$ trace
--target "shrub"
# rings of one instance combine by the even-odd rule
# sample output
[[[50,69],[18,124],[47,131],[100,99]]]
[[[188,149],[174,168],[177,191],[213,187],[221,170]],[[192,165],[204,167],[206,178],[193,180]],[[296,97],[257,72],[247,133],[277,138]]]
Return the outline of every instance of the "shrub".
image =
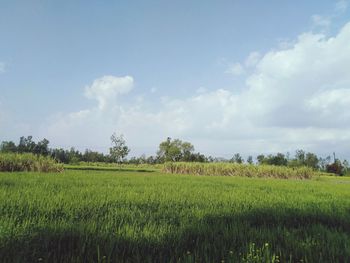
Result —
[[[11,172],[20,171],[25,171],[48,172],[59,172],[63,171],[63,165],[56,162],[56,161],[49,157],[39,155],[35,155],[31,153],[25,153],[21,154],[17,153],[0,153],[0,171],[7,171]]]
[[[343,175],[345,171],[344,167],[341,163],[340,161],[336,160],[335,162],[326,166],[326,171],[329,173],[333,173],[337,175]]]

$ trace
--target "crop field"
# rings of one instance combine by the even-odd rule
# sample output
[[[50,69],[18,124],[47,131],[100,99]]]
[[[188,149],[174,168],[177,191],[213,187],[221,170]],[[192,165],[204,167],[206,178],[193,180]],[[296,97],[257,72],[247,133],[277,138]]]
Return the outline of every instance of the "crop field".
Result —
[[[61,173],[16,172],[10,173],[0,172],[0,262],[350,262],[350,178],[342,177],[321,176],[307,180],[213,176],[204,176],[165,174],[157,170],[134,169],[115,170],[66,170]]]
[[[269,165],[251,165],[247,164],[227,163],[210,163],[176,162],[168,162],[164,164],[164,165],[162,170],[167,173],[184,174],[202,175],[213,176],[233,176],[256,177],[274,178],[287,179],[310,179],[321,175],[321,173],[315,171],[310,168],[304,167],[292,168],[279,166]]]

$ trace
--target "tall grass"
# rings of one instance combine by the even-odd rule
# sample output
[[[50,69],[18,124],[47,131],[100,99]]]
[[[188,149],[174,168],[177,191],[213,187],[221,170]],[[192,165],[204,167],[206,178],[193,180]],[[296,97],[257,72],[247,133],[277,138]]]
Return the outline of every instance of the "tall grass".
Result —
[[[76,262],[241,262],[350,262],[350,178],[328,177],[320,177],[315,180],[289,180],[236,177],[177,175],[155,172],[87,171],[68,170],[54,175],[34,173],[0,173],[0,262],[39,262],[43,263]]]
[[[24,153],[20,154],[16,153],[0,153],[0,171],[7,171],[11,172],[22,171],[47,172],[59,172],[63,171],[63,165],[58,163],[50,157],[40,156],[35,155],[30,153]]]
[[[167,173],[186,174],[204,175],[215,176],[235,176],[256,177],[277,178],[286,179],[290,178],[301,179],[309,179],[317,173],[311,169],[306,167],[294,168],[285,167],[268,165],[254,165],[231,163],[202,163],[174,162],[169,162],[164,164],[163,171]]]

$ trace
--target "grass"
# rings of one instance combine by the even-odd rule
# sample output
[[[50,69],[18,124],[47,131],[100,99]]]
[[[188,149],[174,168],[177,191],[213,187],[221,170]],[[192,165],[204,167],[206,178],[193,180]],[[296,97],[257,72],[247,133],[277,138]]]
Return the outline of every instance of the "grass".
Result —
[[[255,165],[232,163],[201,163],[179,162],[169,162],[164,164],[163,171],[167,173],[186,174],[204,175],[215,176],[234,176],[257,177],[275,178],[288,179],[292,178],[297,179],[309,179],[315,176],[319,176],[319,173],[307,167],[301,167],[293,168],[280,166],[266,165]]]
[[[52,158],[39,155],[35,155],[31,153],[20,153],[22,154],[14,153],[0,153],[0,171],[8,171],[12,172],[17,171],[24,171],[47,172],[59,172],[63,171],[63,165],[58,163],[54,160]]]
[[[69,164],[65,164],[63,169],[74,170],[79,170],[100,171],[109,171],[130,172],[150,172],[159,171],[160,169],[156,167],[153,167],[149,165],[147,166],[131,165],[111,166],[104,166],[106,167],[100,166],[92,166],[84,164],[73,165]]]
[[[61,173],[0,173],[0,262],[223,262],[305,262],[350,262],[350,178],[330,177],[320,177],[309,180],[291,180],[256,178],[215,176],[201,177],[186,175],[163,174],[157,171],[149,172],[125,171],[67,170]]]
[[[125,168],[150,169],[148,170],[161,169],[163,166],[163,164],[149,164],[145,163],[141,164],[128,164],[122,163],[120,164],[116,163],[96,162],[86,162],[82,161],[78,163],[74,166],[83,167],[90,167],[109,168]]]

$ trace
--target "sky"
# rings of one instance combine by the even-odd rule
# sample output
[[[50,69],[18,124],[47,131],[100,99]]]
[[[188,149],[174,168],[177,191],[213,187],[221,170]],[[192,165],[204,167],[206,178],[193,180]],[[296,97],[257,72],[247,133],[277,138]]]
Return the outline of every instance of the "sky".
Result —
[[[350,158],[350,3],[344,0],[272,1],[151,1],[30,1],[0,0],[0,141],[11,140],[17,142],[20,136],[32,135],[35,140],[48,139],[51,147],[90,149],[107,153],[112,133],[123,134],[133,156],[155,154],[160,142],[169,137],[190,141],[198,152],[228,158],[238,152],[245,156],[280,152],[285,153],[303,149],[325,156],[335,153],[342,158]]]

